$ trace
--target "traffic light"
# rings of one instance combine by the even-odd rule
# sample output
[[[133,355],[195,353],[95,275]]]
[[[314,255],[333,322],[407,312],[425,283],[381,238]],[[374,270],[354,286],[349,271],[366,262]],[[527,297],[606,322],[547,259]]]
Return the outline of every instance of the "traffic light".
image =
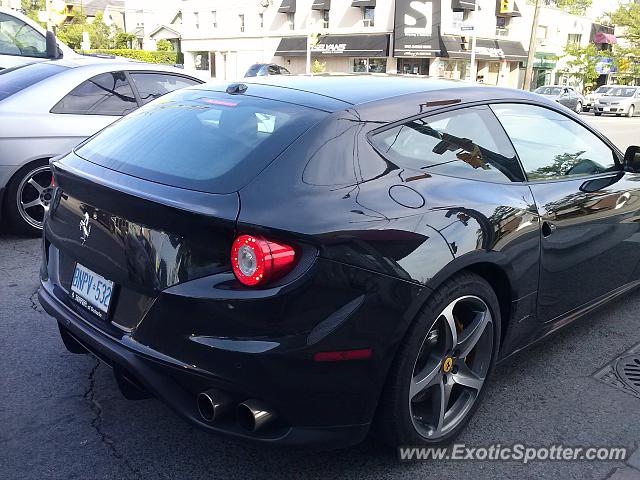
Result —
[[[499,0],[500,2],[500,7],[499,9],[500,13],[509,13],[513,12],[513,0]]]

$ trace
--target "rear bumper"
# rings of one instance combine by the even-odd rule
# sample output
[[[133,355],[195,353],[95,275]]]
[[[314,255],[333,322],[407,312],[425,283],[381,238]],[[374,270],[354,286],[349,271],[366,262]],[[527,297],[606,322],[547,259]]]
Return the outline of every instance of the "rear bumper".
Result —
[[[38,293],[39,301],[47,313],[55,318],[63,329],[92,354],[110,366],[125,372],[129,377],[133,378],[151,394],[164,402],[187,421],[205,430],[230,436],[237,439],[267,444],[290,446],[302,446],[321,449],[346,447],[360,442],[368,435],[369,423],[349,425],[325,426],[295,426],[282,423],[262,433],[250,433],[243,430],[232,417],[215,424],[210,424],[202,421],[197,409],[196,400],[197,393],[213,387],[232,392],[238,403],[248,398],[247,394],[238,396],[242,386],[233,384],[233,379],[223,378],[212,372],[202,370],[194,365],[188,365],[141,345],[129,335],[116,338],[94,326],[56,298],[52,290],[55,286],[45,280]],[[296,398],[284,398],[274,407],[279,413],[295,402]],[[327,408],[340,408],[328,401]],[[315,412],[309,411],[311,423]]]

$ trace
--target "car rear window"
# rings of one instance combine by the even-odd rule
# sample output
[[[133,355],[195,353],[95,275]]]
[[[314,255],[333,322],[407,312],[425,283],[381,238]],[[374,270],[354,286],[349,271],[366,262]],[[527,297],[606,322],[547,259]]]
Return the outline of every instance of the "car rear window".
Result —
[[[26,88],[34,85],[45,79],[67,70],[69,68],[57,64],[42,62],[4,69],[0,71],[0,101]]]
[[[234,95],[218,92],[191,89],[173,92],[128,115],[75,149],[78,155],[89,161],[126,174],[171,186],[213,193],[230,193],[243,187],[305,131],[326,116],[326,112],[288,103],[246,95]]]

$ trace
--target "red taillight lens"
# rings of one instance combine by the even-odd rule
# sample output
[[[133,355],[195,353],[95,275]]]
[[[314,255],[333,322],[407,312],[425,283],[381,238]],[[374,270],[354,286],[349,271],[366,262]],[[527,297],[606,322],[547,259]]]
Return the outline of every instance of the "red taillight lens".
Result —
[[[290,245],[270,241],[260,236],[240,235],[233,242],[231,253],[232,268],[237,279],[245,285],[252,286],[265,283],[286,273],[293,265],[295,258],[295,251]]]

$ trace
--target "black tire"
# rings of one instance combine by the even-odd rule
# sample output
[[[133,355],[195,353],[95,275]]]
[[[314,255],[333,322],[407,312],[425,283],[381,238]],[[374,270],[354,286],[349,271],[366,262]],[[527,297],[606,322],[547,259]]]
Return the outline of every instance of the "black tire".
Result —
[[[42,234],[42,229],[26,221],[20,211],[18,193],[22,182],[35,170],[43,168],[49,164],[49,159],[40,159],[32,162],[24,166],[16,172],[8,184],[5,194],[4,203],[4,213],[5,217],[13,231],[17,233],[33,236],[38,236]],[[35,192],[30,193],[35,194]]]
[[[600,112],[594,112],[594,115],[596,116],[600,116],[603,114]]]
[[[629,118],[633,117],[635,113],[635,109],[634,105],[631,105],[626,115]]]
[[[575,111],[578,114],[580,114],[583,110],[582,102],[578,102],[576,106]]]
[[[407,332],[397,352],[389,373],[380,399],[372,432],[379,441],[392,447],[405,446],[423,446],[446,445],[457,437],[474,414],[480,403],[485,390],[486,384],[494,367],[499,349],[501,320],[498,300],[491,286],[482,278],[472,273],[463,272],[446,281],[431,295]],[[409,387],[412,382],[415,367],[427,335],[445,308],[457,299],[466,296],[475,296],[481,298],[487,305],[493,318],[493,341],[489,367],[482,385],[473,404],[459,424],[444,436],[435,440],[427,438],[419,433],[414,424],[414,419],[410,404]]]

